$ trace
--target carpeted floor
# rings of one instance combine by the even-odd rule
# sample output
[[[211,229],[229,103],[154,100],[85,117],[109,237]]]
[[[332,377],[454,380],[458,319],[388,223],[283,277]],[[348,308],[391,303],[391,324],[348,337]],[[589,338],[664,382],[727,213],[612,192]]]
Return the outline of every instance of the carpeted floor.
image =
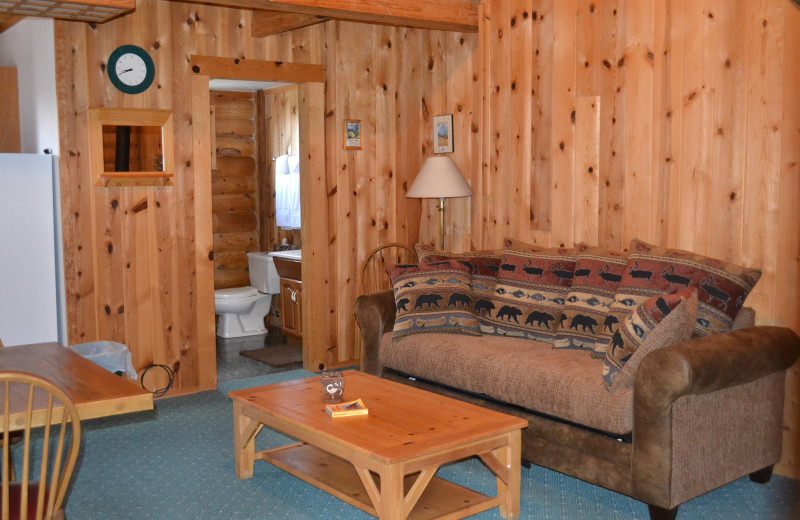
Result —
[[[234,473],[232,423],[232,405],[226,394],[229,390],[310,376],[308,372],[296,370],[220,384],[220,390],[156,401],[156,411],[84,422],[84,440],[81,456],[65,511],[69,520],[159,520],[366,519],[372,517],[262,461],[256,462],[254,479],[237,480]],[[522,519],[563,519],[580,520],[647,519],[647,509],[643,504],[618,494],[539,467],[522,470]],[[701,519],[740,520],[797,518],[800,510],[800,483],[776,475],[768,485],[756,485],[745,478],[691,501],[680,508],[678,520]],[[487,494],[494,494],[494,479],[481,463],[473,459],[439,469],[439,475]],[[257,449],[285,444],[288,439],[272,431],[263,431],[257,439]],[[480,519],[500,519],[497,509],[473,517]]]

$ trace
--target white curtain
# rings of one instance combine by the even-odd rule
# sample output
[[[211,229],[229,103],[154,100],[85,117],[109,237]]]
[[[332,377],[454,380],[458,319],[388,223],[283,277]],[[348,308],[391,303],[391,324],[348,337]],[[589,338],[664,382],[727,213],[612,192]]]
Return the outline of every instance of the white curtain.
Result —
[[[290,229],[299,229],[301,224],[300,213],[300,184],[299,157],[291,155],[282,155],[276,159],[276,176],[275,180],[276,194],[276,222],[279,227]]]

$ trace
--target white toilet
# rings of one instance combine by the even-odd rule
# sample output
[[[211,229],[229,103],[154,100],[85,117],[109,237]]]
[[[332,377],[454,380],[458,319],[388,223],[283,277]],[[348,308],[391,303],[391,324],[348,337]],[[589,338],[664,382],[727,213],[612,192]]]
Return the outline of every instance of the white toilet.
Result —
[[[225,289],[215,290],[215,312],[219,317],[217,329],[217,336],[224,338],[231,338],[267,334],[264,319],[271,307],[272,296],[280,292],[279,276],[274,265],[273,259],[267,252],[247,252],[251,286]]]

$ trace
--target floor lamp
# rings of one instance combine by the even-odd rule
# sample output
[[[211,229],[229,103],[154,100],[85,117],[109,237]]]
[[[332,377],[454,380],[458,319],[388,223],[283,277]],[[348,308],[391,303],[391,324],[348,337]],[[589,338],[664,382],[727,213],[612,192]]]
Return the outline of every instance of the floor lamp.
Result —
[[[414,198],[438,198],[439,202],[436,207],[440,214],[440,227],[441,249],[445,251],[445,233],[444,229],[445,199],[448,198],[473,196],[473,192],[457,167],[449,156],[434,156],[426,159],[422,167],[407,193],[405,197]]]

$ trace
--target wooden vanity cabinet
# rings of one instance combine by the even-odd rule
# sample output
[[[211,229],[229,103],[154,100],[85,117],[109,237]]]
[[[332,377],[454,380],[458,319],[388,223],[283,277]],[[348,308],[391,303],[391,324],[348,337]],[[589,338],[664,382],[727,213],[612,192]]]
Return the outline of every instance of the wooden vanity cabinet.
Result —
[[[285,278],[280,278],[281,304],[281,313],[282,333],[298,337],[302,337],[302,282],[296,280]]]

